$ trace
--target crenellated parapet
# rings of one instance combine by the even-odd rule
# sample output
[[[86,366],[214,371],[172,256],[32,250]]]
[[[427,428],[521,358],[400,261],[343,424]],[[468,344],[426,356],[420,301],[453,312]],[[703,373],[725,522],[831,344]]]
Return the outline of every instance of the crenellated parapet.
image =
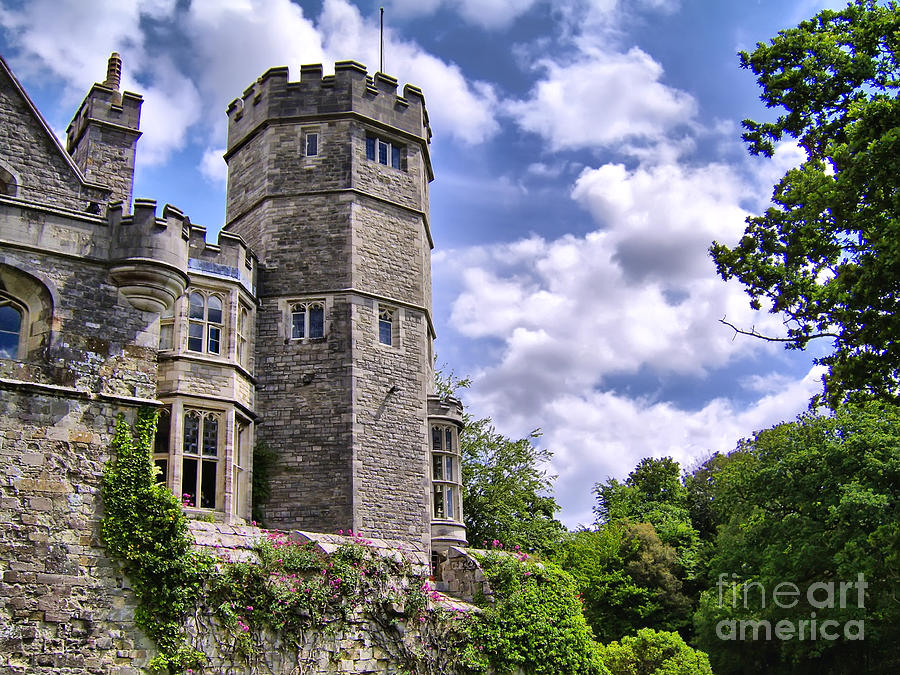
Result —
[[[463,426],[463,406],[460,400],[453,397],[442,397],[435,395],[429,395],[427,402],[429,419],[440,420],[454,424],[460,428]]]
[[[161,218],[156,217],[156,204],[155,200],[135,199],[133,215],[123,215],[122,202],[112,203],[108,209],[108,221],[111,233],[110,257],[110,274],[117,286],[133,306],[144,311],[159,312],[170,307],[188,285],[188,257],[191,222],[179,209],[165,204]]]
[[[258,258],[240,235],[224,230],[219,232],[217,244],[206,240],[206,229],[193,224],[190,229],[188,268],[191,272],[196,271],[216,276],[237,280],[251,294],[255,294]]]
[[[409,83],[398,94],[398,80],[383,73],[368,75],[366,67],[354,61],[340,61],[335,63],[335,75],[323,75],[322,64],[301,66],[301,80],[290,83],[288,67],[271,68],[227,107],[228,131],[227,155],[244,142],[264,124],[279,119],[302,122],[304,117],[317,120],[350,115],[360,116],[375,123],[413,136],[426,142],[430,140],[431,132],[422,91]]]

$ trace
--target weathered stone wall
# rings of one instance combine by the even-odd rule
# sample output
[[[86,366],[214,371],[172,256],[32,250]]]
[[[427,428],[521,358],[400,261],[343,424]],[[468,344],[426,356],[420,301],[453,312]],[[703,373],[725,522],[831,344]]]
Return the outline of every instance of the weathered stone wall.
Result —
[[[117,565],[107,558],[99,540],[102,509],[99,495],[100,481],[117,413],[132,411],[134,403],[100,400],[95,396],[65,388],[0,382],[0,578],[0,671],[36,675],[63,673],[106,673],[118,675],[135,675],[146,661],[151,644],[134,628],[134,599]]]
[[[420,658],[426,654],[416,618],[397,616],[391,621],[377,620],[361,605],[343,619],[329,618],[329,629],[309,628],[298,645],[287,644],[279,636],[253,626],[252,635],[262,648],[256,653],[244,656],[235,653],[233,636],[215,620],[209,608],[201,607],[188,621],[192,644],[210,659],[204,672],[282,675],[301,673],[312,675],[328,675],[336,673],[397,673],[420,672],[410,667],[410,659]],[[192,522],[191,529],[199,548],[217,557],[233,561],[252,562],[258,560],[252,545],[265,533],[256,528]],[[395,559],[402,557],[411,563],[413,571],[421,575],[415,583],[421,583],[429,567],[425,553],[403,541],[370,540],[366,544],[380,555]],[[313,541],[321,552],[329,554],[342,545],[354,542],[350,537],[304,532],[290,532],[291,538],[301,541]],[[452,611],[470,612],[478,610],[467,603],[435,593],[430,606]],[[399,586],[409,583],[409,579],[398,578],[393,582]],[[377,598],[366,598],[367,603],[377,607]],[[449,674],[452,670],[440,669]]]
[[[51,312],[51,331],[46,348],[28,363],[0,359],[0,376],[16,379],[31,379],[104,395],[154,398],[156,389],[156,343],[158,339],[158,323],[155,316],[137,311],[127,303],[109,279],[106,267],[98,262],[76,259],[33,250],[6,248],[0,254],[0,265],[29,274],[49,291],[53,305]]]
[[[426,390],[428,383],[426,356],[422,351],[427,337],[427,328],[422,312],[398,308],[399,343],[388,347],[378,341],[377,302],[367,299],[354,305],[354,361],[356,368],[354,383],[355,499],[356,520],[364,532],[378,532],[379,536],[417,541],[427,548],[430,543],[428,451],[425,446],[426,430]]]
[[[99,186],[87,186],[81,180],[59,144],[55,142],[51,131],[43,125],[14,82],[4,63],[0,63],[0,120],[5,121],[0,126],[0,148],[3,148],[2,166],[15,176],[17,183],[16,197],[52,206],[84,212],[92,201],[105,201],[108,193]]]
[[[290,340],[289,305],[280,299],[265,298],[258,313],[257,370],[259,385],[257,404],[263,422],[257,429],[258,438],[277,454],[270,483],[272,494],[266,509],[266,522],[283,529],[300,529],[330,532],[354,527],[352,508],[352,410],[350,354],[350,308],[346,296],[327,297],[324,339]]]
[[[427,300],[425,289],[426,274],[422,264],[426,261],[422,250],[430,248],[425,238],[421,218],[402,209],[362,199],[353,206],[353,284],[355,288],[419,307],[424,307]]]

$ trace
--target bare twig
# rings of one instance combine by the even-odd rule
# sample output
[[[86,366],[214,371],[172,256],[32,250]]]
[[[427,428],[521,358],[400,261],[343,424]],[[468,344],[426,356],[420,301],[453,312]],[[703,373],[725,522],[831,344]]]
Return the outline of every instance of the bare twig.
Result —
[[[801,338],[779,337],[768,336],[760,333],[752,326],[750,330],[742,329],[728,321],[723,317],[719,322],[733,329],[736,335],[739,334],[753,337],[770,342],[799,342],[804,344],[809,340],[824,337],[829,337],[836,338],[840,337],[839,334],[826,332],[805,336]]]

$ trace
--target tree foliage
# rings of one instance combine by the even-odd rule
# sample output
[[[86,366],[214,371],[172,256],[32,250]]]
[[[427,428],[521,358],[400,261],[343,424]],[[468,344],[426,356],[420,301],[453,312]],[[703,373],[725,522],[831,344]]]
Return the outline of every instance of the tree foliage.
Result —
[[[601,657],[612,674],[619,675],[713,675],[708,657],[704,652],[693,649],[687,645],[678,633],[662,631],[658,632],[651,629],[641,629],[637,634],[601,647]]]
[[[733,249],[715,242],[710,249],[721,277],[739,279],[757,309],[767,300],[771,311],[785,316],[786,347],[803,349],[815,337],[833,338],[833,352],[818,361],[828,367],[824,397],[832,404],[857,396],[897,397],[900,380],[900,262],[900,61],[900,11],[894,1],[856,0],[841,11],[827,10],[741,55],[741,64],[755,73],[766,105],[783,111],[773,122],[743,121],[750,154],[772,156],[778,142],[794,138],[806,154],[806,160],[783,177],[775,187],[772,206],[761,216],[748,218],[744,236]]]
[[[600,642],[616,640],[647,626],[669,630],[684,629],[690,620],[690,600],[681,592],[680,571],[674,549],[662,543],[651,524],[607,523],[595,530],[584,530],[572,533],[559,544],[550,557],[574,577],[581,598],[585,617]]]
[[[540,675],[556,675],[560,673],[591,675],[609,675],[599,656],[599,647],[583,615],[572,577],[552,563],[532,561],[525,556],[492,551],[478,557],[485,576],[494,592],[492,602],[479,597],[483,612],[478,618],[477,643],[496,673],[525,672]]]
[[[720,463],[714,485],[720,525],[709,576],[714,582],[702,597],[696,623],[700,645],[709,651],[717,673],[845,673],[850,663],[862,672],[889,673],[900,668],[895,645],[900,641],[900,574],[900,499],[900,408],[888,404],[872,402],[842,407],[830,415],[803,414],[797,421],[760,432],[737,448],[738,461]],[[743,640],[722,639],[723,621],[765,620],[774,625],[783,619],[795,627],[809,619],[837,621],[838,639]],[[773,592],[780,583],[796,584],[801,592],[794,606],[773,602]],[[864,621],[865,640],[848,640],[840,630],[850,621]],[[808,589],[815,584],[825,584],[813,598],[828,600],[828,583],[833,589],[833,601],[823,606],[809,600]],[[842,602],[839,593],[841,582],[854,584]],[[858,593],[860,574],[867,585],[861,603]]]
[[[474,419],[468,412],[463,412],[464,427],[458,439],[461,453],[463,507],[468,539],[474,547],[496,540],[510,547],[516,545],[530,551],[548,551],[566,530],[554,516],[559,507],[552,493],[554,477],[546,470],[553,453],[535,444],[541,435],[539,429],[515,441],[497,431],[491,418]],[[452,373],[445,375],[440,370],[436,374],[436,392],[442,396],[456,396],[459,390],[469,387],[469,380],[456,378]]]
[[[699,564],[699,535],[692,525],[688,505],[688,492],[681,480],[681,470],[678,462],[669,457],[643,459],[622,483],[612,477],[594,487],[597,503],[594,510],[599,524],[624,520],[633,523],[651,523],[662,542],[675,548],[685,578],[693,578]]]
[[[541,435],[535,430],[524,438],[513,440],[497,432],[490,417],[478,420],[467,419],[465,428],[460,435],[460,445],[462,456],[463,500],[468,540],[476,546],[496,539],[508,545],[517,545],[528,550],[545,551],[551,548],[564,532],[564,526],[553,516],[559,509],[552,492],[553,477],[545,469],[552,455],[549,450],[538,447],[535,442]]]

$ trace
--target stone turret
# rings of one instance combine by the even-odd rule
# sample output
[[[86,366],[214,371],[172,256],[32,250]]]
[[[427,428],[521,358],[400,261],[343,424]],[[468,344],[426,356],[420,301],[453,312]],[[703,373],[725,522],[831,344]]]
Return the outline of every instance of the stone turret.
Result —
[[[114,52],[109,58],[106,78],[103,83],[95,83],[81,104],[66,133],[66,149],[86,177],[91,181],[107,186],[111,191],[110,202],[121,201],[124,213],[130,212],[137,141],[140,136],[140,113],[143,100],[139,94],[119,91],[122,62],[118,54]]]
[[[322,65],[302,66],[300,81],[290,82],[287,68],[271,68],[228,107],[226,231],[239,233],[260,258],[257,351],[260,423],[257,437],[277,453],[265,522],[274,527],[328,532],[351,528],[373,536],[431,545],[431,474],[427,398],[433,388],[430,253],[428,186],[433,177],[429,155],[430,127],[421,90],[408,84],[399,95],[396,79],[380,73],[370,76],[359,63],[336,62],[334,75],[323,76]]]
[[[176,299],[181,296],[188,284],[189,279],[187,274],[190,232],[190,221],[180,210],[167,204],[163,210],[162,218],[156,218],[156,204],[154,200],[139,199],[135,201],[134,215],[123,215],[121,202],[110,203],[107,216],[112,238],[109,257],[111,262],[110,275],[123,294],[133,306],[141,310],[158,313],[171,307]]]

